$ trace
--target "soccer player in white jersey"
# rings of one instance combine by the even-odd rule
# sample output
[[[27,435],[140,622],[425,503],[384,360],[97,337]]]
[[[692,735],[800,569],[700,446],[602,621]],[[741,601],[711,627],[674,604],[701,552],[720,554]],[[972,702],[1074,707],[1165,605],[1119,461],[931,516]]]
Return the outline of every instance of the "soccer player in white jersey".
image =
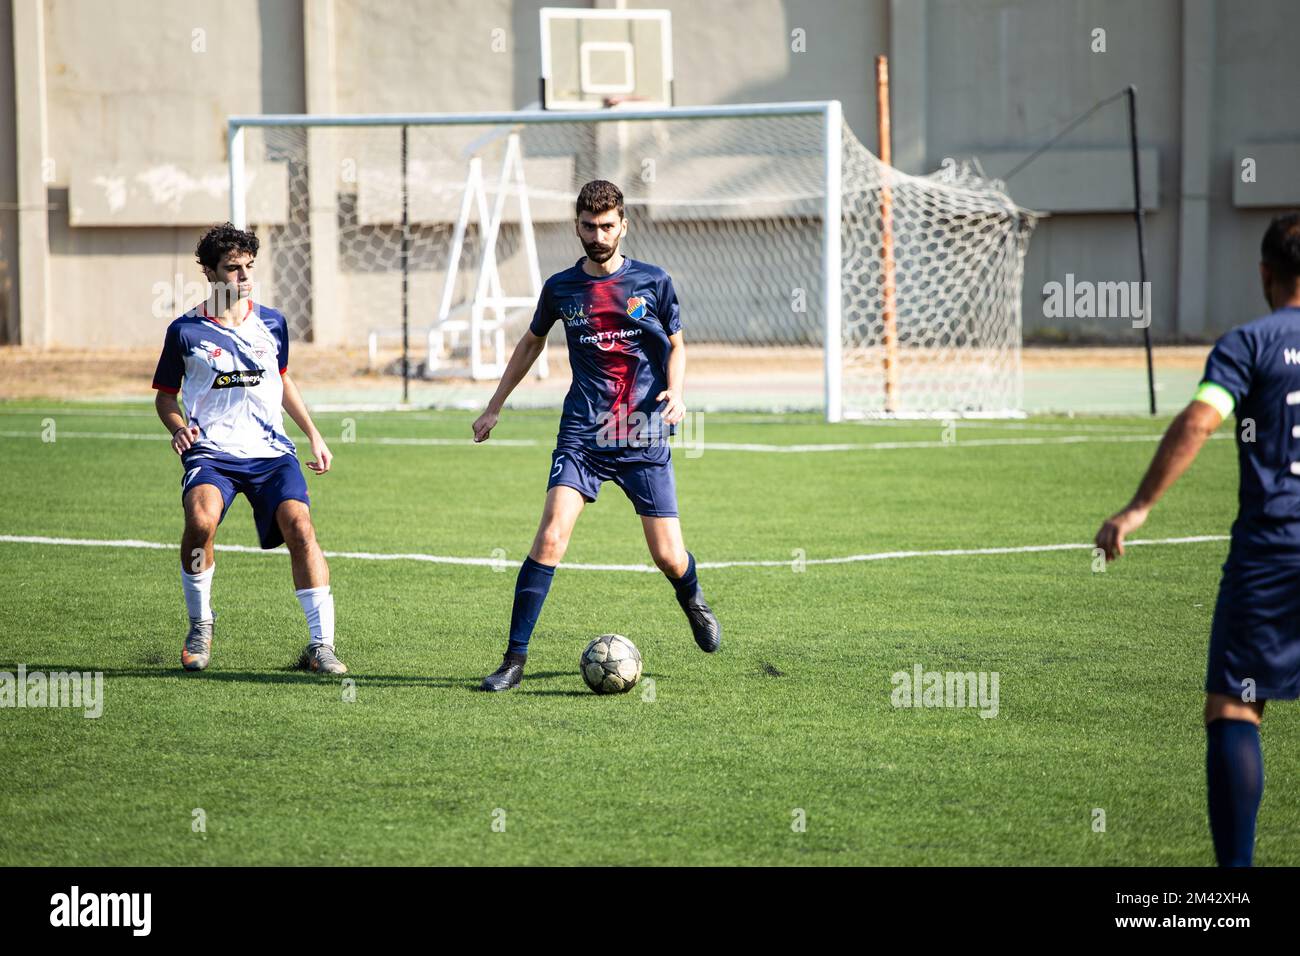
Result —
[[[334,653],[334,608],[327,564],[314,535],[306,483],[283,422],[282,406],[309,439],[313,459],[306,464],[318,476],[329,472],[332,457],[288,371],[288,330],[282,313],[252,302],[252,272],[259,245],[256,235],[227,223],[207,231],[196,248],[197,260],[212,288],[207,301],[169,324],[153,382],[158,415],[172,435],[172,448],[183,463],[181,490],[185,521],[180,551],[183,592],[190,621],[181,656],[182,668],[198,672],[209,665],[215,616],[211,600],[216,532],[236,494],[242,492],[251,504],[262,549],[287,544],[296,592],[307,619],[310,641],[303,653],[302,665],[317,673],[342,674],[348,670]]]

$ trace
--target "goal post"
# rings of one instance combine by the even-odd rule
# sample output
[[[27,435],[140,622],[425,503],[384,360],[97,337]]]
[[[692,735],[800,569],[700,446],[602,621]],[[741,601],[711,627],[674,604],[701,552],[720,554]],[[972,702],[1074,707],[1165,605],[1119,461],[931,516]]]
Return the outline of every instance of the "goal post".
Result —
[[[833,423],[841,421],[843,417],[842,374],[843,370],[842,269],[842,118],[839,100],[827,103],[823,123],[824,145],[823,149],[824,183],[822,222],[824,230],[822,253],[822,295],[825,318],[823,339],[824,361],[824,413],[827,421]]]
[[[1002,186],[966,166],[913,177],[880,163],[844,122],[839,101],[692,107],[621,107],[593,110],[421,114],[236,116],[229,119],[231,222],[257,228],[264,245],[258,279],[268,304],[285,309],[296,337],[361,346],[391,328],[409,304],[411,342],[429,344],[416,374],[488,377],[500,373],[503,329],[512,343],[530,319],[538,280],[579,260],[572,205],[582,183],[601,177],[621,186],[631,224],[623,253],[661,266],[675,279],[688,341],[725,354],[738,408],[816,408],[830,421],[867,416],[1014,414],[1020,405],[1020,295],[1025,247],[1034,218],[1012,202]],[[883,374],[886,298],[882,226],[890,227],[894,260],[890,290],[896,382],[888,405]],[[786,357],[822,380],[800,400],[776,394],[787,377]],[[881,196],[888,194],[890,222],[882,224]],[[488,213],[468,222],[462,213],[471,206]]]

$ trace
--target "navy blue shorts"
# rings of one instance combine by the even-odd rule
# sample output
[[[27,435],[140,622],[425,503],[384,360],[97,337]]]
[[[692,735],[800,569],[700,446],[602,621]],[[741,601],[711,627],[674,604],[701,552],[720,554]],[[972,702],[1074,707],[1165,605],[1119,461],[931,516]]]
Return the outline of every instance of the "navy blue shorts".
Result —
[[[263,549],[272,549],[283,543],[284,539],[275,517],[279,505],[286,500],[298,500],[310,506],[307,485],[297,458],[288,454],[274,458],[262,458],[234,461],[225,459],[195,458],[185,462],[182,478],[182,502],[190,489],[203,484],[212,484],[220,490],[223,500],[222,521],[237,493],[244,494],[252,508],[260,544]]]
[[[603,481],[612,480],[625,492],[639,515],[654,517],[674,517],[678,516],[675,482],[670,450],[667,445],[662,445],[663,461],[653,461],[629,457],[622,448],[607,453],[569,446],[557,447],[553,453],[548,489],[557,485],[573,487],[581,493],[587,502],[595,502]]]
[[[1280,562],[1243,562],[1238,560],[1226,562],[1213,618],[1205,691],[1243,698],[1243,691],[1251,687],[1254,700],[1290,700],[1300,697],[1300,565]]]

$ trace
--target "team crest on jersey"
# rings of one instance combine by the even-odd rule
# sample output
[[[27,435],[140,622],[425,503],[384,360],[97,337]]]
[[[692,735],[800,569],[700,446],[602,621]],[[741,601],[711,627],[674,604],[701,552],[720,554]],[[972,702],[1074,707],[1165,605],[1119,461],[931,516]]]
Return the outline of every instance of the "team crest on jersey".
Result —
[[[644,317],[646,313],[646,302],[644,298],[639,296],[628,297],[626,310],[629,317],[635,319],[640,319]]]

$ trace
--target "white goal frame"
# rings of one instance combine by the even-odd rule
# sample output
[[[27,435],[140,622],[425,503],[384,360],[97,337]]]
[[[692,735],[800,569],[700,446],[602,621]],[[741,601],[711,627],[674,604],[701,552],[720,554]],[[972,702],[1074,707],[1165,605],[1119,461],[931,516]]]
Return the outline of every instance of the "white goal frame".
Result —
[[[842,110],[839,100],[686,107],[511,112],[315,115],[311,114],[239,115],[228,118],[230,219],[237,228],[247,227],[247,203],[244,131],[251,127],[300,127],[304,128],[451,125],[497,126],[511,128],[529,124],[615,122],[634,120],[660,120],[792,116],[816,116],[821,118],[823,171],[825,187],[822,205],[822,279],[820,293],[824,317],[824,409],[827,422],[837,422],[843,419],[843,293],[841,280],[842,152]]]

